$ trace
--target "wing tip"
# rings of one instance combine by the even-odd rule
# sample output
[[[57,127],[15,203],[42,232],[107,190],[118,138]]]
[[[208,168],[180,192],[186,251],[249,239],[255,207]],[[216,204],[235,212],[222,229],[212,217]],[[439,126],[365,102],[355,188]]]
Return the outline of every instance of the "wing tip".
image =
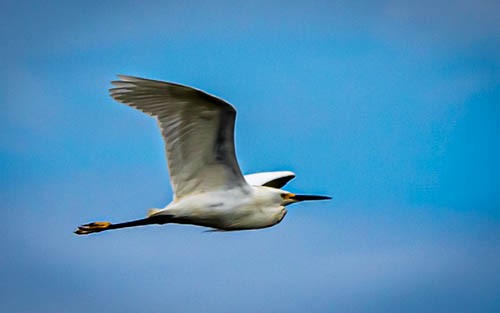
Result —
[[[146,80],[146,79],[139,77],[130,75],[120,74],[115,75],[121,80],[123,81],[127,81],[142,80]]]
[[[292,177],[290,178],[292,179],[296,177],[296,174],[294,172],[290,171],[282,171],[283,175],[288,177]]]
[[[117,81],[112,81],[112,83],[114,82],[118,82],[133,83],[131,84],[138,83],[149,84],[153,84],[157,85],[158,84],[163,86],[166,85],[174,85],[182,87],[194,89],[194,88],[180,84],[171,82],[152,79],[146,78],[130,75],[121,74],[117,74],[116,76],[120,79]]]

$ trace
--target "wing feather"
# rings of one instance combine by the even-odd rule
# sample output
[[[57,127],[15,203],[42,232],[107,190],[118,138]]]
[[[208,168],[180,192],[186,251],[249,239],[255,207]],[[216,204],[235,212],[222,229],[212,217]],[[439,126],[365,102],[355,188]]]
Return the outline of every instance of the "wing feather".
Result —
[[[236,158],[234,144],[234,130],[236,111],[230,104],[216,97],[199,90],[183,85],[128,76],[118,75],[121,80],[111,82],[115,87],[110,89],[110,94],[115,100],[128,105],[154,117],[158,120],[164,140],[171,182],[176,198],[180,198],[191,194],[226,188],[241,188],[247,191],[249,187],[242,175]]]
[[[290,171],[277,171],[275,172],[266,172],[250,174],[245,175],[244,177],[248,184],[255,186],[264,186],[276,188],[281,188],[286,185],[289,181],[295,177],[294,173]]]

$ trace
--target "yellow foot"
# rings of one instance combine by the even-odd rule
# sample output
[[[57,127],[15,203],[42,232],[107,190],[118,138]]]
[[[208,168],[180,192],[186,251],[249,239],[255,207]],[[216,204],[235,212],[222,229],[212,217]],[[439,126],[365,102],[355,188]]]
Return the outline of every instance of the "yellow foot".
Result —
[[[91,223],[79,226],[78,229],[73,233],[80,235],[98,232],[100,232],[108,229],[111,224],[110,222],[94,222],[92,223]]]

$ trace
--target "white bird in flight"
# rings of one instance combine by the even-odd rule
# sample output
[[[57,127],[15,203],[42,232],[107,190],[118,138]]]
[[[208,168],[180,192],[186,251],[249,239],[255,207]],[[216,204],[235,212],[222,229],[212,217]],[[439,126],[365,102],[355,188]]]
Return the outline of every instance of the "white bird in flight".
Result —
[[[150,209],[146,218],[121,223],[95,222],[79,226],[75,233],[79,235],[94,233],[108,230],[145,225],[173,223],[199,225],[223,231],[244,230],[264,228],[278,224],[285,217],[287,205],[306,200],[323,200],[332,198],[326,196],[308,195],[298,195],[279,189],[296,176],[289,171],[259,173],[243,176],[236,158],[234,144],[234,130],[236,111],[232,105],[221,99],[194,88],[178,84],[134,77],[119,75],[120,80],[111,82],[116,87],[110,89],[110,94],[115,100],[135,108],[156,118],[160,127],[165,144],[170,179],[174,194],[174,200],[162,209]]]

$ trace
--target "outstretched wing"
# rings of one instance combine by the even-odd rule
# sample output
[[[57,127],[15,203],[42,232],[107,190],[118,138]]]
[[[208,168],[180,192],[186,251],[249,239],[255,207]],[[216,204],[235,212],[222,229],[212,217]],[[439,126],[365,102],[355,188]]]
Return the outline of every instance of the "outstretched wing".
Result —
[[[248,184],[255,186],[264,186],[276,188],[281,188],[286,185],[289,181],[295,177],[295,173],[288,171],[277,171],[275,172],[266,172],[250,174],[245,175],[244,177]]]
[[[120,80],[111,82],[116,87],[109,90],[111,95],[116,100],[135,108],[156,118],[161,129],[165,144],[171,183],[176,199],[192,194],[220,189],[239,188],[249,188],[242,174],[235,155],[234,140],[234,129],[236,110],[228,103],[216,97],[199,90],[190,87],[177,84],[128,76],[119,75]]]

